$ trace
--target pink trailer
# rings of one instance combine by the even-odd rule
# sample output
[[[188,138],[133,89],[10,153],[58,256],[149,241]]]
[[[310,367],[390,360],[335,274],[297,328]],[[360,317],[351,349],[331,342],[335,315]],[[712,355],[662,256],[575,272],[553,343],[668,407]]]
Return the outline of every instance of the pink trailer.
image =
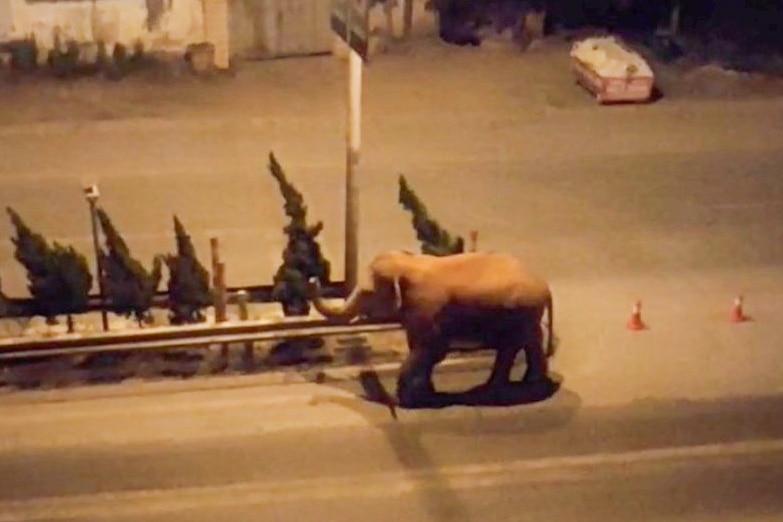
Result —
[[[654,82],[653,74],[639,74],[638,68],[634,64],[627,65],[625,76],[603,76],[587,63],[572,55],[571,60],[572,68],[576,75],[578,83],[595,95],[599,103],[640,102],[647,102],[651,100]]]

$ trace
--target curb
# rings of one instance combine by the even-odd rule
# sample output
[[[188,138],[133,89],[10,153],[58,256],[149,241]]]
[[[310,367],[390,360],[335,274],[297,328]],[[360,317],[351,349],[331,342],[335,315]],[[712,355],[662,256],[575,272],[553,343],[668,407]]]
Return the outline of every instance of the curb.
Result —
[[[136,115],[119,117],[108,119],[62,119],[0,123],[0,137],[17,136],[60,136],[85,131],[96,133],[178,131],[183,130],[216,131],[234,128],[243,129],[248,131],[275,127],[286,124],[306,122],[311,123],[315,121],[324,126],[331,125],[331,120],[328,116],[315,116],[303,114],[247,115],[237,113],[226,116],[205,117],[196,115],[176,114],[165,116],[152,115],[144,116]]]
[[[325,383],[354,381],[367,366],[353,365],[334,368],[280,371],[251,375],[229,375],[199,376],[184,380],[165,380],[155,381],[136,379],[131,379],[115,384],[99,384],[47,390],[10,390],[0,394],[0,404],[10,405],[19,404],[35,404],[120,398],[129,396],[140,397],[167,394],[201,392],[213,390],[224,390],[314,383],[318,374],[324,375]],[[440,372],[451,373],[465,372],[489,368],[495,358],[491,356],[475,355],[449,358],[440,363],[438,367]],[[395,362],[372,365],[373,369],[382,377],[396,374],[402,364]]]

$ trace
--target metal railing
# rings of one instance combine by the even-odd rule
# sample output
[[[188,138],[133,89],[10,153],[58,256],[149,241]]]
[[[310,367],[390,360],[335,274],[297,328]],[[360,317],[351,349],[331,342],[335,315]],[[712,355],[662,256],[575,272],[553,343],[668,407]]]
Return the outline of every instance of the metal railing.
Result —
[[[27,358],[40,358],[61,355],[73,355],[146,350],[164,350],[180,348],[201,348],[209,346],[226,346],[230,344],[270,340],[381,332],[399,330],[402,326],[397,322],[360,321],[349,324],[320,319],[309,319],[293,318],[273,322],[265,321],[247,321],[209,325],[196,325],[156,328],[126,332],[115,332],[85,336],[81,334],[68,334],[53,338],[15,339],[0,343],[0,361]]]
[[[242,291],[246,291],[249,302],[258,303],[271,303],[276,301],[272,296],[272,285],[257,285],[242,287],[230,287],[226,289],[227,296],[233,296]],[[37,315],[35,301],[31,298],[12,298],[8,299],[11,313],[7,317],[21,317]],[[332,282],[322,286],[322,295],[326,298],[342,298],[346,295],[344,282]],[[86,312],[102,311],[105,307],[99,295],[93,293],[89,298]],[[151,307],[160,308],[166,308],[168,304],[168,291],[156,291]]]

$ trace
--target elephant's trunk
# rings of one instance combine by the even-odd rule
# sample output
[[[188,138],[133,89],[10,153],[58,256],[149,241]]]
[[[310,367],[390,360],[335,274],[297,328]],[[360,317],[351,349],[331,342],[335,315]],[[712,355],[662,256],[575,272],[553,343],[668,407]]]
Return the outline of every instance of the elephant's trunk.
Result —
[[[345,301],[342,305],[337,305],[329,303],[322,297],[318,283],[314,281],[315,290],[312,301],[315,308],[320,314],[329,319],[333,319],[349,321],[359,315],[360,309],[360,302],[361,290],[357,287]]]

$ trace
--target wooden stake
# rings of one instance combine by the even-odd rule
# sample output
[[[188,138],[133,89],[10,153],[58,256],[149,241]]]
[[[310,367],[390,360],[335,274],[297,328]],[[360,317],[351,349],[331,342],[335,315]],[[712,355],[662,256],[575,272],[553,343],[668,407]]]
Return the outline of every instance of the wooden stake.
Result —
[[[220,260],[220,254],[219,239],[213,236],[210,241],[212,272],[212,283],[214,295],[215,322],[224,322],[226,319],[226,304],[225,281],[225,266]]]
[[[478,232],[477,230],[473,230],[471,231],[470,232],[470,242],[469,251],[472,252],[476,252],[477,250]]]

